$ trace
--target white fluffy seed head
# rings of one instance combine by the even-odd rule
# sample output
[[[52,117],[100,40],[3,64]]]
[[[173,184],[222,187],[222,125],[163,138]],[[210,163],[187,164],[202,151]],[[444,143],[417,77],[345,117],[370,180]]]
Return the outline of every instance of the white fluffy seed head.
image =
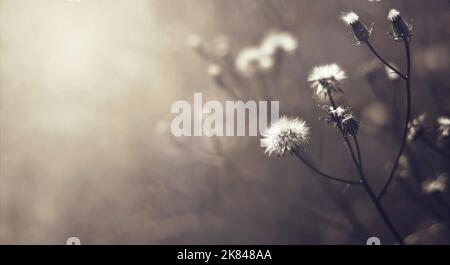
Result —
[[[349,12],[340,17],[347,25],[351,25],[358,21],[359,20],[359,16],[355,13],[353,12]]]
[[[311,86],[315,91],[315,95],[320,99],[326,99],[328,92],[334,93],[335,92],[342,92],[339,85],[340,81],[347,78],[344,70],[338,65],[334,63],[335,64],[330,64],[314,67],[310,74],[309,73],[308,81],[311,82]]]
[[[347,78],[345,72],[340,66],[335,63],[331,64],[330,64],[318,66],[314,67],[308,78],[308,82],[313,82],[323,80],[330,80],[330,79],[338,81],[342,80],[346,78]]]
[[[306,123],[306,122],[299,118],[289,118],[283,115],[278,121],[274,123],[263,133],[263,137],[261,140],[261,146],[265,148],[265,153],[270,156],[273,154],[277,155],[278,157],[283,156],[286,152],[293,153],[301,149],[304,149],[308,143],[310,133],[310,129]]]
[[[393,22],[400,16],[400,12],[399,11],[395,9],[391,9],[388,14],[388,17],[387,17],[389,21]]]

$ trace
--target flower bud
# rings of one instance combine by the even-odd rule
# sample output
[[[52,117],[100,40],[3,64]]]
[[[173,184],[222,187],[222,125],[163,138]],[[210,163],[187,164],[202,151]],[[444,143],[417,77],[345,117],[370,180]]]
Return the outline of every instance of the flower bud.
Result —
[[[369,38],[371,35],[371,30],[370,30],[359,20],[359,16],[355,13],[354,12],[350,12],[341,17],[343,18],[342,19],[346,24],[351,26],[355,39],[360,42],[367,42]]]
[[[389,12],[388,16],[388,20],[392,23],[392,27],[393,33],[395,40],[399,40],[407,41],[409,42],[412,35],[411,33],[412,29],[412,26],[407,23],[400,15],[399,11],[395,9],[391,9]]]
[[[358,132],[359,128],[359,121],[352,115],[350,114],[345,116],[341,123],[342,125],[342,129],[344,136],[356,136]]]

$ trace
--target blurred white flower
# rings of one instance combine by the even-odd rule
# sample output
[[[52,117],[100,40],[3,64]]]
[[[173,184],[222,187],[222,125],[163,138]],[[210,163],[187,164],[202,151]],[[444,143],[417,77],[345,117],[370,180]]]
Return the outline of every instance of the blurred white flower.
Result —
[[[258,72],[270,70],[274,64],[273,59],[270,55],[265,54],[257,47],[251,47],[244,49],[240,52],[236,58],[235,65],[236,69],[242,74],[246,76],[251,76]]]
[[[388,79],[393,81],[398,79],[400,76],[390,68],[387,66],[385,66],[385,71],[388,78]],[[395,68],[397,68],[397,66],[393,63],[389,62],[389,64]]]
[[[207,71],[210,76],[215,77],[216,77],[222,74],[223,71],[221,66],[220,66],[216,64],[212,64],[208,66]]]
[[[437,121],[439,125],[439,130],[440,136],[445,138],[450,136],[450,118],[442,116],[438,118]]]
[[[382,127],[388,125],[390,121],[390,115],[386,108],[386,106],[381,102],[376,101],[374,102],[369,104],[364,108],[363,113],[362,115],[364,120],[369,121],[374,126],[378,127]]]
[[[298,48],[297,40],[291,33],[282,31],[275,31],[277,32],[272,32],[267,35],[264,39],[261,45],[261,50],[264,54],[269,55],[273,55],[277,53],[275,52],[282,51],[288,53],[294,52]]]
[[[409,159],[406,155],[401,155],[399,159],[398,170],[397,168],[396,175],[400,178],[405,179],[409,177],[411,173],[411,169]]]
[[[219,56],[223,57],[227,56],[230,52],[230,41],[228,37],[224,35],[219,35],[214,38],[214,46],[216,51]]]
[[[347,78],[344,70],[342,70],[340,66],[336,64],[329,64],[325,65],[314,67],[307,80],[312,83],[311,87],[316,90],[315,93],[318,97],[326,98],[329,92],[331,93],[342,92],[342,90],[339,85],[339,82],[344,79]]]
[[[440,174],[437,178],[425,180],[422,184],[422,188],[425,193],[430,194],[440,192],[444,192],[447,190],[447,186],[448,178],[446,174]]]
[[[290,118],[283,116],[276,122],[271,125],[263,134],[263,139],[261,139],[261,146],[266,148],[264,152],[270,156],[274,153],[278,156],[283,156],[287,152],[292,153],[300,149],[304,149],[308,142],[309,135],[310,133],[310,129],[306,123],[306,122],[299,118]]]
[[[407,139],[409,141],[414,141],[417,137],[421,135],[425,129],[425,125],[424,127],[425,121],[427,116],[426,113],[424,113],[412,120],[409,124]]]
[[[202,46],[202,41],[201,37],[195,34],[192,34],[188,36],[186,41],[188,46],[193,49],[200,49]]]

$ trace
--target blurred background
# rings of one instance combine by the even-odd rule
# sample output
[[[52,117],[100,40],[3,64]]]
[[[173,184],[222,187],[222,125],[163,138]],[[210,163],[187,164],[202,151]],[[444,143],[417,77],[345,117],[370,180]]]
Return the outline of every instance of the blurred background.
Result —
[[[388,73],[364,45],[356,45],[350,29],[339,19],[343,12],[355,11],[363,22],[373,27],[372,43],[383,56],[403,70],[405,66],[404,46],[389,36],[390,26],[386,18],[390,8],[397,8],[403,17],[414,26],[412,68],[413,118],[426,112],[426,117],[420,123],[423,133],[409,142],[394,181],[382,202],[397,229],[411,244],[450,244],[450,202],[447,188],[449,165],[448,116],[450,112],[450,27],[450,4],[448,0],[378,1],[353,0],[319,1],[293,0],[78,0],[0,0],[0,244],[64,244],[67,237],[78,236],[83,244],[365,244],[367,237],[378,236],[384,245],[395,242],[363,190],[323,180],[290,155],[281,159],[266,156],[259,143],[259,137],[172,137],[170,105],[177,100],[193,101],[193,92],[202,92],[204,100],[280,100],[280,114],[302,117],[312,128],[311,142],[306,153],[325,171],[347,178],[357,178],[338,130],[318,119],[324,115],[307,81],[309,72],[316,65],[338,62],[349,75],[343,86],[344,94],[338,102],[351,106],[361,122],[359,136],[367,175],[374,189],[380,190],[399,146],[404,113],[404,89],[402,80]],[[258,47],[274,33],[290,43],[285,50],[278,51],[260,68],[248,62],[248,47]]]

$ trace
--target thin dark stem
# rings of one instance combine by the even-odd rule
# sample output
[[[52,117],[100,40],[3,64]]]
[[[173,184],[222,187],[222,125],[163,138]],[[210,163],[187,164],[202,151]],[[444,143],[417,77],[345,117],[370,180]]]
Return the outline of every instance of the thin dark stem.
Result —
[[[343,138],[349,149],[354,164],[359,174],[361,182],[368,195],[386,225],[399,244],[403,245],[404,241],[392,223],[381,204],[376,195],[368,183],[364,174],[362,164],[362,160],[361,153],[358,141],[356,135],[353,135],[353,139],[354,139],[357,152],[357,158],[350,142],[348,138],[344,133],[341,125],[338,124]],[[331,94],[332,93],[328,93],[329,98],[332,105],[335,110],[337,106]],[[327,91],[330,92],[330,90]]]
[[[355,144],[357,152],[357,156],[358,158],[360,170],[363,171],[363,169],[362,158],[359,144],[358,139],[356,135],[353,135],[353,137]]]
[[[405,244],[402,237],[400,235],[390,220],[388,216],[383,207],[370,186],[367,182],[368,181],[363,181],[363,186],[368,194],[372,202],[375,206],[378,212],[382,218],[384,222],[397,241],[400,245],[404,245]]]
[[[411,90],[410,86],[411,82],[411,64],[410,47],[408,41],[404,41],[405,49],[406,53],[407,67],[407,78],[405,79],[406,87],[407,104],[406,111],[406,115],[401,144],[400,148],[396,157],[392,168],[390,172],[386,181],[377,197],[379,200],[385,194],[390,184],[394,177],[397,168],[399,163],[399,160],[406,146],[407,142],[408,125],[409,125],[411,113]]]
[[[331,180],[347,184],[348,185],[361,185],[361,182],[348,180],[343,179],[336,177],[331,176],[323,172],[317,168],[312,164],[309,162],[298,153],[298,151],[294,151],[293,153],[295,154],[297,158],[298,158],[304,163],[311,169],[315,172],[324,177]]]
[[[366,43],[368,47],[371,51],[380,61],[397,74],[401,77],[406,80],[407,78],[407,77],[394,67],[381,57],[369,41],[368,41],[364,43]]]
[[[342,136],[344,139],[345,143],[349,149],[350,155],[357,169],[358,169],[359,165],[359,164],[356,157],[352,147],[349,140],[348,139],[344,134],[341,124],[338,124],[338,127],[340,131]],[[332,95],[330,89],[328,89],[328,96],[333,109],[337,109],[337,104],[336,104]]]
[[[448,153],[444,150],[443,150],[437,146],[432,142],[424,136],[422,135],[421,134],[418,138],[426,145],[430,148],[437,152],[439,154],[447,158],[450,158],[450,153]]]
[[[399,244],[404,245],[404,243],[403,239],[395,228],[380,202],[377,198],[375,194],[367,181],[363,172],[363,166],[361,153],[359,144],[358,139],[356,135],[353,135],[354,142],[356,147],[359,164],[359,167],[361,179],[364,188],[368,194],[372,202],[375,206],[378,212],[389,229]]]

